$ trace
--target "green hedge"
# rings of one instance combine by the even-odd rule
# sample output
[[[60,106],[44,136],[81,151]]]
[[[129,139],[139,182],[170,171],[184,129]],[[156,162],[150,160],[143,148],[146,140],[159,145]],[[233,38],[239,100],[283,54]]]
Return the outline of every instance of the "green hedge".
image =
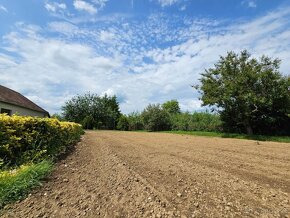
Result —
[[[4,114],[0,114],[0,169],[7,166],[13,166],[31,162],[37,162],[49,158],[53,158],[66,151],[67,147],[77,142],[83,132],[82,126],[78,124],[69,122],[61,122],[56,119],[48,118],[25,117],[13,115],[14,116],[8,116]]]

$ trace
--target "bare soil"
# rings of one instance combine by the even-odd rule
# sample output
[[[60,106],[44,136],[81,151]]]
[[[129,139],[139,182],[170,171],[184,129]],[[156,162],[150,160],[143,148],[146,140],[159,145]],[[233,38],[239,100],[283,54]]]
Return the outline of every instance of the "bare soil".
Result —
[[[2,212],[2,217],[166,217],[289,217],[290,211],[289,197],[290,189],[290,144],[270,142],[260,142],[248,140],[213,138],[157,133],[120,132],[114,131],[88,131],[77,146],[75,151],[59,163],[55,170],[42,187],[32,193],[27,199],[5,208]]]

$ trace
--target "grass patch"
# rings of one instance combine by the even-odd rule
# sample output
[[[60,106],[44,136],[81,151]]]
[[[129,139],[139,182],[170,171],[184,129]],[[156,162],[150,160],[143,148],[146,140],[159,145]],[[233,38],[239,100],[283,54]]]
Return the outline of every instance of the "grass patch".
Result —
[[[290,137],[288,136],[274,136],[256,135],[252,135],[252,136],[244,134],[227,133],[213,132],[194,131],[162,131],[166,133],[181,134],[187,135],[202,136],[213,137],[230,138],[245,139],[263,141],[270,141],[281,142],[290,143]]]
[[[41,185],[41,180],[49,174],[53,170],[53,165],[51,161],[43,161],[37,164],[24,165],[16,169],[8,171],[0,171],[0,208],[11,202],[23,199],[29,192],[33,188]]]

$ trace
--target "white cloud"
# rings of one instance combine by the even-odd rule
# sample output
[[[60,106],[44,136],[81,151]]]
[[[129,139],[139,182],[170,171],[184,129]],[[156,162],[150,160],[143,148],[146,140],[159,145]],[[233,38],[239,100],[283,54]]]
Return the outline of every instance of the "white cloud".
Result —
[[[244,2],[243,0],[241,4],[246,6],[250,8],[256,8],[257,6],[257,4],[255,0],[244,0]]]
[[[252,1],[249,1],[248,4],[249,7],[252,8],[256,8],[257,6],[256,2]]]
[[[184,6],[181,6],[179,10],[181,11],[185,11],[187,7],[185,6],[187,5],[182,5]]]
[[[0,5],[0,11],[4,11],[4,12],[8,13],[8,12],[7,8],[2,5]]]
[[[19,30],[4,36],[5,47],[0,47],[9,51],[9,53],[0,55],[0,62],[1,70],[0,79],[1,83],[30,96],[43,107],[51,112],[58,111],[65,101],[76,94],[81,94],[88,91],[100,94],[115,94],[122,99],[121,104],[121,110],[126,113],[142,109],[149,103],[160,103],[172,99],[176,99],[180,102],[182,110],[201,110],[201,103],[198,99],[198,93],[190,86],[197,83],[201,73],[207,68],[212,67],[220,56],[231,50],[238,51],[248,49],[256,57],[264,54],[282,59],[281,71],[286,75],[290,67],[290,22],[290,8],[284,8],[272,12],[253,20],[220,25],[219,21],[200,19],[186,20],[185,25],[174,29],[176,19],[168,19],[163,16],[150,16],[146,22],[131,21],[130,19],[119,21],[111,21],[109,27],[100,25],[104,22],[97,23],[91,28],[87,28],[70,24],[66,22],[55,22],[48,24],[49,30],[62,35],[57,38],[41,35],[44,28],[39,28],[23,24],[16,26]],[[167,46],[156,48],[159,43],[169,42]],[[10,55],[11,52],[15,52],[16,56]],[[148,39],[154,40],[154,44]]]
[[[98,11],[96,7],[95,7],[91,4],[85,1],[81,0],[74,0],[74,3],[73,4],[75,8],[76,9],[80,11],[85,11],[91,14],[96,14]]]
[[[179,0],[158,0],[158,3],[163,7],[170,6],[177,3]]]
[[[100,40],[105,42],[109,42],[113,40],[115,36],[115,34],[111,32],[102,30],[100,33]]]
[[[113,96],[117,94],[113,89],[110,88],[102,92],[100,96],[105,96],[105,95],[109,96]]]
[[[48,24],[48,29],[53,32],[59,32],[68,36],[72,36],[76,34],[80,33],[80,31],[78,27],[77,26],[67,22],[51,22],[49,23]]]
[[[120,77],[120,75],[113,73],[121,64],[118,58],[107,58],[95,55],[94,50],[87,46],[75,43],[67,43],[57,40],[51,39],[39,38],[38,40],[24,37],[18,34],[14,33],[6,36],[5,39],[10,42],[10,51],[16,51],[21,56],[17,64],[6,56],[0,57],[0,64],[5,63],[3,71],[0,76],[0,81],[4,83],[8,86],[21,92],[29,96],[38,96],[39,98],[33,98],[42,106],[51,112],[55,112],[66,100],[77,92],[82,93],[86,91],[91,91],[100,93],[109,87],[111,83]]]
[[[93,3],[97,5],[101,8],[103,8],[106,4],[108,1],[109,0],[92,0]]]
[[[10,57],[10,56],[2,54],[0,54],[0,69],[6,69],[6,68],[11,66],[15,66],[17,65],[13,59],[13,58]]]
[[[202,108],[202,102],[200,100],[192,99],[183,99],[180,103],[181,110],[186,111],[192,111],[201,110]]]
[[[67,8],[66,5],[67,4],[54,2],[49,3],[51,2],[46,2],[45,4],[45,8],[50,12],[54,12],[54,13],[60,10],[65,10]]]

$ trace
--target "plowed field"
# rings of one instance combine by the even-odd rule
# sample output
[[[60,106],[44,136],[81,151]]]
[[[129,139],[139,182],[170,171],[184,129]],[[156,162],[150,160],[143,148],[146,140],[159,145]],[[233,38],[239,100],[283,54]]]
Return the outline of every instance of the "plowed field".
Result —
[[[55,170],[42,187],[36,190],[26,199],[8,207],[2,212],[2,217],[131,217],[289,217],[290,211],[289,199],[290,189],[290,143],[260,142],[248,140],[213,138],[157,133],[122,132],[112,131],[87,131],[73,153],[58,164]]]

